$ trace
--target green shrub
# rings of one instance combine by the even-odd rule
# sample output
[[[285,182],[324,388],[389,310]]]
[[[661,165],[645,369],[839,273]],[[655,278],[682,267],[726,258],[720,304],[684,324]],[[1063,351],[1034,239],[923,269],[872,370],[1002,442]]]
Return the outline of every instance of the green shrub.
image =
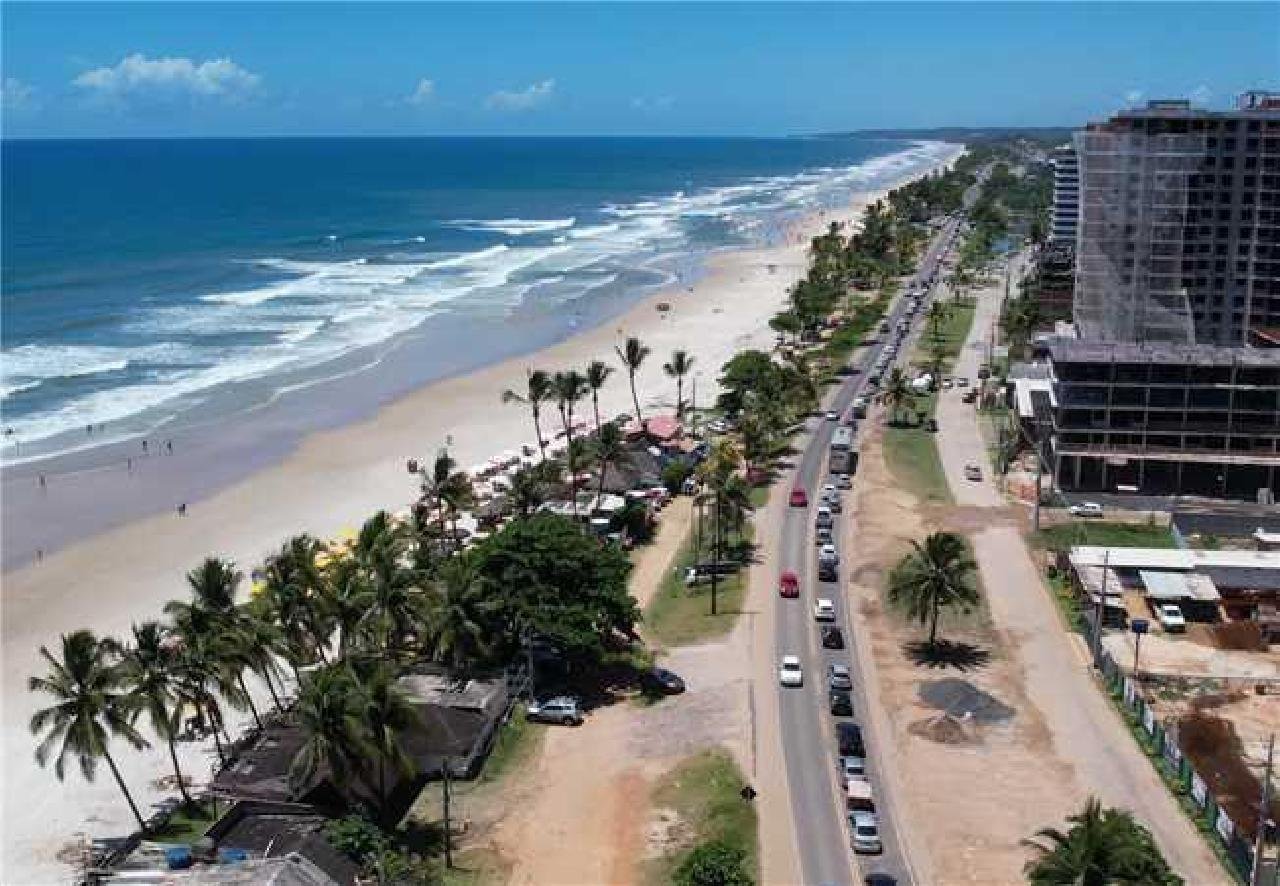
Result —
[[[747,853],[743,850],[720,841],[712,841],[696,846],[677,869],[673,878],[678,886],[750,886],[754,882],[746,867]]]

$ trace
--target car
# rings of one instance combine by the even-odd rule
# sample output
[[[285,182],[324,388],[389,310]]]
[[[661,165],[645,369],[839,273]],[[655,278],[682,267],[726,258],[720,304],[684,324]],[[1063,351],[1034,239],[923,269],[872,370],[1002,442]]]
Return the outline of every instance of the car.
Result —
[[[831,525],[822,525],[815,528],[815,543],[821,545],[829,543],[833,540]]]
[[[829,709],[832,716],[843,717],[848,717],[853,715],[853,708],[851,696],[849,692],[844,690],[833,690],[829,692]]]
[[[828,683],[830,689],[848,690],[852,690],[852,681],[849,666],[837,663],[832,663],[828,665]]]
[[[934,433],[938,432],[938,424],[935,418],[931,417],[925,421],[925,428],[927,432]]]
[[[645,673],[642,679],[642,683],[646,691],[656,694],[665,695],[676,695],[684,692],[686,688],[684,681],[678,675],[671,671],[660,667],[655,667]]]
[[[840,496],[834,483],[829,482],[823,485],[821,492],[822,500],[829,503]]]
[[[857,396],[852,403],[852,412],[855,418],[865,418],[868,405],[868,399],[864,396]]]
[[[1160,604],[1155,606],[1155,615],[1166,632],[1186,632],[1186,620],[1179,606],[1175,604]]]
[[[1071,515],[1081,517],[1099,517],[1103,516],[1103,506],[1095,502],[1083,502],[1072,506],[1068,509]]]
[[[819,563],[824,561],[832,563],[834,565],[838,565],[839,561],[839,554],[834,544],[828,543],[821,546],[818,553]]]
[[[794,571],[788,570],[781,574],[779,582],[779,588],[780,596],[784,598],[798,598],[800,593],[799,582],[798,577]]]
[[[942,385],[943,390],[950,390],[954,387],[954,383],[952,379],[948,378],[944,378]]]
[[[852,756],[866,758],[866,751],[861,732],[857,724],[852,722],[842,722],[835,725],[838,749],[840,757],[848,757]]]
[[[834,410],[828,410],[825,414],[825,420],[834,422],[838,421],[840,416],[838,412]]]
[[[831,599],[825,598],[820,598],[815,601],[813,609],[815,621],[834,621],[836,616],[836,612],[834,603]]]
[[[860,755],[847,755],[837,757],[837,765],[839,773],[846,781],[851,778],[864,778],[866,774],[866,761],[864,756]]]
[[[843,649],[845,645],[843,635],[839,627],[831,626],[824,626],[821,630],[821,644],[824,648],[831,649]]]
[[[837,514],[843,513],[842,502],[838,495],[828,501],[828,507],[832,513]]]
[[[832,561],[824,561],[820,559],[818,565],[818,580],[824,582],[834,582],[838,581],[838,564]]]
[[[851,840],[854,851],[860,853],[879,853],[883,851],[883,847],[878,830],[878,823],[874,812],[864,811],[857,811],[849,813],[849,821],[852,838]]]
[[[978,465],[970,463],[965,465],[964,472],[965,478],[970,481],[976,482],[981,481],[983,476],[980,468]]]
[[[969,381],[967,377],[957,377],[955,380],[955,385],[959,388],[967,388],[969,385]]]
[[[803,674],[799,656],[786,655],[781,658],[779,669],[779,677],[781,685],[785,687],[799,687],[803,685]]]
[[[815,512],[815,527],[830,527],[833,523],[832,511],[829,505],[825,503],[818,506]]]
[[[527,719],[540,722],[557,723],[563,725],[580,725],[583,721],[583,715],[577,699],[566,696],[559,696],[540,702],[534,702],[529,704],[526,709]]]
[[[850,474],[840,474],[837,483],[838,488],[842,490],[848,490],[852,489],[852,480]]]
[[[977,390],[971,389],[966,391],[962,397],[962,402],[969,404],[976,402],[977,398]]]
[[[864,878],[864,886],[897,886],[897,880],[891,875],[881,872],[868,873]]]
[[[796,487],[791,491],[789,501],[791,507],[808,507],[808,499],[806,491],[802,488]]]
[[[987,367],[983,367],[978,370],[977,375],[977,379],[984,380],[990,377],[990,371]]]

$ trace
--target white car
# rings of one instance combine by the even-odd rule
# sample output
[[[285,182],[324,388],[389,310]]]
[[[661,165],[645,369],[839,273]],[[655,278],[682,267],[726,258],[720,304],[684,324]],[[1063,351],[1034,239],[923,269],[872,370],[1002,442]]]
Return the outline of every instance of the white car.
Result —
[[[859,853],[878,853],[884,850],[878,830],[878,822],[874,812],[864,811],[856,811],[849,814],[852,848]]]
[[[839,413],[834,410],[829,410],[825,413],[825,417],[827,421],[838,421],[839,417]]]
[[[1085,502],[1071,506],[1069,510],[1071,515],[1081,517],[1101,517],[1103,514],[1103,508],[1101,504],[1094,502]]]
[[[961,388],[967,388],[969,385],[969,379],[966,377],[959,377],[955,379],[955,383],[956,387]]]
[[[821,492],[821,498],[825,501],[829,502],[834,499],[838,498],[839,493],[834,483],[827,483],[823,485]]]
[[[1166,632],[1186,632],[1186,620],[1179,606],[1174,604],[1160,604],[1155,607],[1156,616]]]
[[[803,685],[803,678],[802,667],[798,656],[788,655],[782,657],[779,669],[780,684],[785,687],[799,687]]]
[[[834,544],[830,543],[821,546],[818,553],[818,557],[820,561],[825,559],[835,563],[839,563],[839,557],[838,552]]]
[[[556,723],[563,725],[580,725],[583,721],[583,716],[577,700],[566,696],[560,696],[540,702],[532,702],[527,706],[526,713],[527,719],[541,722]]]
[[[818,598],[814,605],[814,617],[816,621],[823,622],[831,622],[835,620],[836,616],[835,606],[832,600],[827,598]]]

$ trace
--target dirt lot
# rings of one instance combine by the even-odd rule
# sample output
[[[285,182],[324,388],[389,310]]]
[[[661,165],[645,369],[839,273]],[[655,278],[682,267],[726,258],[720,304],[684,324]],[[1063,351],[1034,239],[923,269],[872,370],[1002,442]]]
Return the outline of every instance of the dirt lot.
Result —
[[[998,510],[949,507],[922,508],[888,473],[883,458],[880,429],[875,426],[864,445],[854,508],[856,540],[850,594],[860,640],[869,637],[880,704],[890,737],[888,766],[896,772],[906,838],[922,883],[1020,883],[1027,854],[1020,842],[1041,826],[1055,824],[1084,802],[1070,763],[1057,755],[1039,710],[1022,692],[1023,680],[1010,650],[1022,641],[994,631],[985,612],[942,619],[940,635],[956,644],[957,665],[938,669],[913,661],[908,644],[923,637],[923,630],[884,608],[883,593],[887,571],[906,550],[908,541],[943,527],[966,533],[1005,518]]]

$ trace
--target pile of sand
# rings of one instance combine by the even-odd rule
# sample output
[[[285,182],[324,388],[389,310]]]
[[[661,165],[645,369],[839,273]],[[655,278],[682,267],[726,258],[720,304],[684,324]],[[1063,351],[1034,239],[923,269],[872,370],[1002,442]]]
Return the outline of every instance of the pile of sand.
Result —
[[[979,743],[980,739],[976,732],[972,718],[961,719],[945,713],[914,722],[908,726],[908,732],[933,742],[946,745],[966,745]]]

